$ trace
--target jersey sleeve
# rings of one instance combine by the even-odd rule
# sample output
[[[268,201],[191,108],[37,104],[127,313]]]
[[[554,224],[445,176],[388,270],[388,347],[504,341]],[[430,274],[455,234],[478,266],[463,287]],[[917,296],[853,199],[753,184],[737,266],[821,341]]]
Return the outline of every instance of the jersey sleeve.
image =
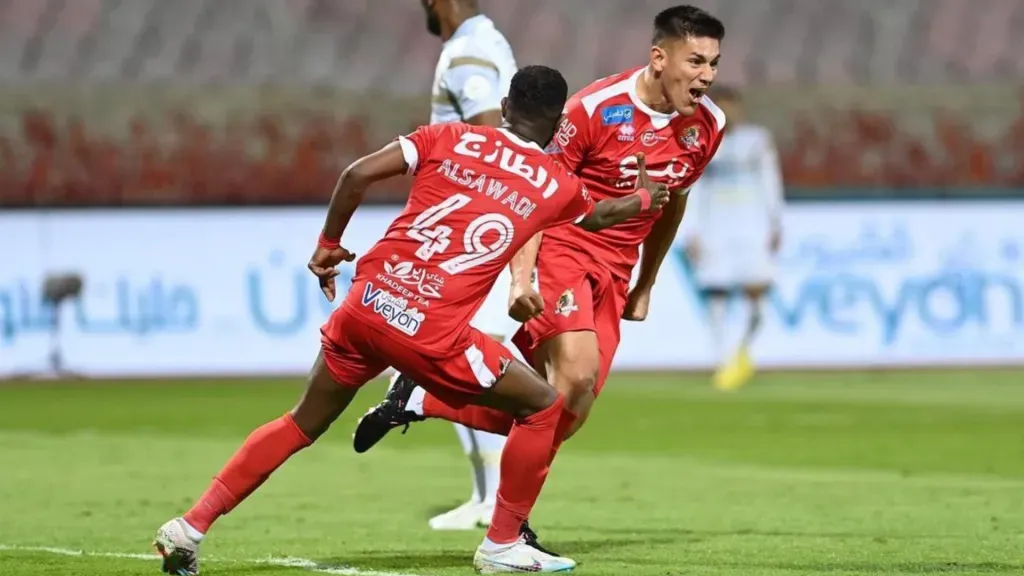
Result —
[[[402,151],[407,167],[407,174],[412,175],[416,174],[419,166],[428,158],[445,129],[447,125],[441,124],[426,126],[421,126],[409,135],[401,136],[397,139]]]
[[[486,58],[475,56],[460,56],[452,59],[447,70],[442,74],[442,83],[455,102],[463,119],[467,120],[484,112],[501,109],[502,91],[498,66]]]
[[[594,211],[595,204],[585,184],[577,178],[573,177],[573,182],[576,188],[572,198],[563,210],[558,219],[558,224],[570,223],[577,224],[581,222]]]
[[[564,166],[571,172],[577,173],[582,162],[587,156],[591,149],[590,122],[591,118],[578,98],[573,98],[565,107],[559,126],[551,143],[545,151]]]

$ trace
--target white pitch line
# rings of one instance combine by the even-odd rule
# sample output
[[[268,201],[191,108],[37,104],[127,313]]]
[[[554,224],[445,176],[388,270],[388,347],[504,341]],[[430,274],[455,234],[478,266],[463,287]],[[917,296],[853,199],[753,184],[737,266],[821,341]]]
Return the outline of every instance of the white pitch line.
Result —
[[[207,562],[236,563],[250,563],[302,569],[317,573],[339,576],[418,576],[414,574],[358,569],[350,567],[321,565],[309,559],[289,557],[239,560],[210,557],[204,557],[203,561]],[[94,557],[154,561],[159,561],[160,557],[155,554],[148,554],[86,551],[66,548],[43,546],[27,546],[0,544],[0,551],[44,553],[63,556],[82,557]]]

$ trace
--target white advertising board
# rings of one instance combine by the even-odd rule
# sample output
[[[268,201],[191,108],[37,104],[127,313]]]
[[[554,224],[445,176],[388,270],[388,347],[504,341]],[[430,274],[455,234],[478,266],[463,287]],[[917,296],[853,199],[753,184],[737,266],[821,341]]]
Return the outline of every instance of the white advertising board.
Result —
[[[48,272],[79,272],[86,278],[82,299],[60,308],[60,341],[67,368],[92,376],[305,373],[317,352],[320,326],[332,309],[305,266],[323,220],[323,210],[312,208],[266,209],[70,211],[17,211],[0,214],[0,376],[45,370],[50,344],[51,313],[41,300],[41,282]],[[785,241],[777,264],[777,283],[765,306],[765,322],[753,352],[760,365],[784,367],[861,367],[966,364],[1024,364],[1024,202],[866,203],[794,204],[785,216]],[[710,367],[715,357],[691,270],[677,245],[666,260],[655,289],[651,317],[643,323],[625,323],[615,367],[631,369],[698,369]],[[345,241],[359,255],[382,235],[399,208],[368,207],[358,210]],[[743,323],[740,304],[730,311],[730,333],[735,337]],[[340,287],[346,289],[354,267],[344,267]]]

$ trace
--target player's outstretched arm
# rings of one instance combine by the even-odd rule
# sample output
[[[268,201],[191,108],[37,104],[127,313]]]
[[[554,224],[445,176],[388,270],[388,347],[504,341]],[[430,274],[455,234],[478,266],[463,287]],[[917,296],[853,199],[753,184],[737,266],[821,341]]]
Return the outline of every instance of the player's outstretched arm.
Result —
[[[641,263],[636,286],[634,290],[644,289],[649,290],[653,287],[656,276],[667,253],[673,242],[686,210],[688,195],[676,193],[671,195],[662,215],[652,228],[643,245]]]
[[[331,198],[322,234],[327,238],[334,240],[340,239],[357,207],[362,203],[366,189],[373,183],[406,173],[408,167],[400,143],[396,141],[390,143],[378,151],[359,159],[345,169],[340,176]]]
[[[543,234],[542,232],[538,232],[514,255],[509,264],[511,273],[513,286],[520,285],[530,285],[532,280],[532,273],[535,267]]]
[[[392,142],[377,152],[359,159],[343,171],[337,183],[330,202],[327,215],[318,244],[308,264],[309,270],[317,276],[322,291],[329,301],[333,301],[336,294],[335,278],[339,273],[337,266],[344,261],[352,261],[356,256],[340,245],[340,240],[354,212],[362,201],[365,191],[370,184],[404,173],[408,166],[399,142]]]
[[[595,204],[593,211],[577,224],[588,231],[597,231],[619,224],[644,212],[660,210],[669,200],[670,193],[666,185],[659,183],[652,183],[647,173],[644,154],[636,155],[638,168],[637,189],[633,194],[622,198],[603,200]]]
[[[582,228],[591,232],[599,231],[617,225],[638,215],[643,212],[657,210],[668,200],[668,189],[662,184],[655,184],[653,190],[643,193],[635,193],[622,198],[603,200],[595,204],[594,210],[577,224]]]

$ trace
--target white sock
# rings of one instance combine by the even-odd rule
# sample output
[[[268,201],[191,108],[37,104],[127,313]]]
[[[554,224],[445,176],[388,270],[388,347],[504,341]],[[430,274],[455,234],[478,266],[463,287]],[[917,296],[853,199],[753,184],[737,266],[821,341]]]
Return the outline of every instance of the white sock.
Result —
[[[708,319],[714,348],[713,349],[716,364],[720,364],[723,360],[724,354],[723,346],[725,317],[728,303],[727,299],[718,297],[711,297],[708,302]]]
[[[512,546],[518,542],[518,540],[509,543],[501,544],[495,542],[486,537],[481,545],[482,549],[488,552],[495,552],[510,548]]]
[[[458,436],[462,445],[464,453],[469,457],[472,469],[473,492],[471,497],[471,501],[476,502],[482,502],[486,492],[486,481],[485,468],[475,436],[477,432],[461,424],[454,424]]]
[[[482,464],[484,480],[483,502],[491,506],[495,505],[500,477],[500,467],[501,457],[507,438],[501,435],[480,431],[473,431]]]
[[[204,536],[204,534],[193,527],[186,521],[182,518],[181,523],[184,527],[185,532],[187,537],[194,542],[197,543],[201,542]]]
[[[426,390],[421,387],[416,387],[411,393],[404,410],[412,412],[420,416],[423,416],[423,407],[426,391]]]

